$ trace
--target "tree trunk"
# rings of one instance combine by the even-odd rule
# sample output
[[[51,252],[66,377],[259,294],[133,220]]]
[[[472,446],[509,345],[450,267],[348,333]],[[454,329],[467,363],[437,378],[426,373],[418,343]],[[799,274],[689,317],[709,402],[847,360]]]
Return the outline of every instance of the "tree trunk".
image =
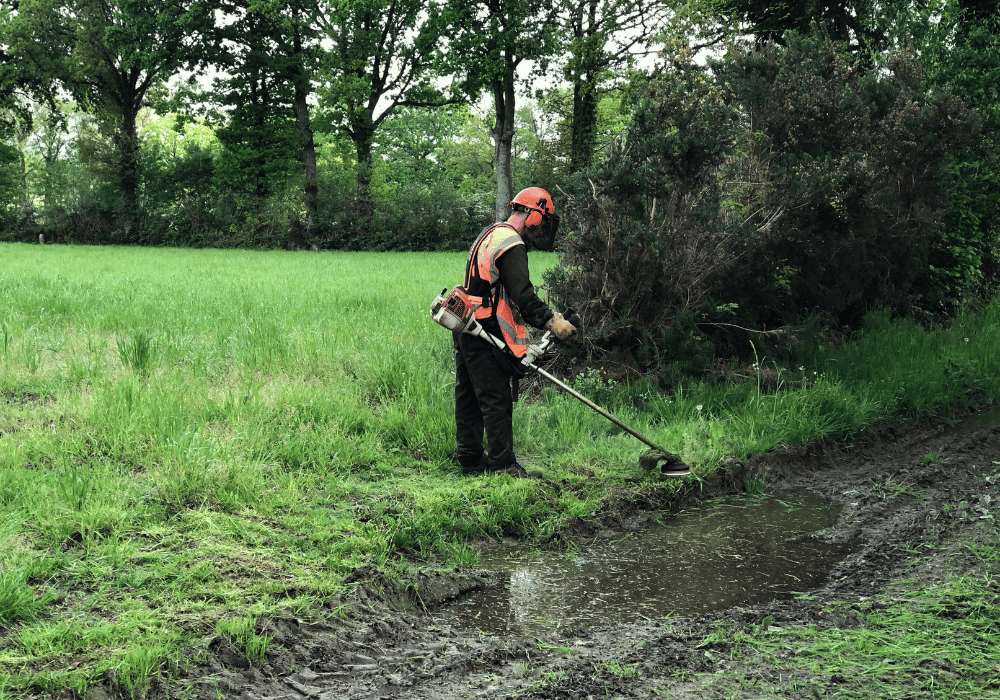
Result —
[[[602,33],[598,31],[599,25],[597,16],[598,4],[595,0],[587,0],[576,5],[572,24],[574,39],[574,50],[573,61],[576,65],[573,75],[573,112],[571,132],[570,172],[576,172],[590,165],[593,161],[597,132],[597,107],[598,103],[597,82],[598,73],[605,59]]]
[[[295,89],[295,111],[303,146],[303,160],[305,180],[304,187],[306,214],[306,228],[311,228],[314,223],[318,208],[318,174],[314,133],[311,127],[306,90],[300,89],[300,85],[297,81]]]
[[[20,212],[22,217],[26,219],[30,216],[32,209],[30,194],[27,176],[28,170],[23,143],[19,143],[18,151],[20,162],[20,171],[19,175],[21,190],[21,199]]]
[[[574,85],[571,145],[571,159],[570,168],[571,172],[576,172],[592,164],[596,142],[597,110],[598,100],[595,82],[596,73],[588,71],[585,78],[578,78]]]
[[[513,66],[510,66],[503,81],[494,82],[493,87],[496,115],[495,125],[489,131],[494,143],[494,163],[497,187],[497,196],[495,214],[495,221],[503,221],[510,217],[510,202],[513,197],[513,184],[511,158],[514,133],[515,101]]]
[[[374,140],[375,128],[370,111],[363,108],[355,118],[351,133],[356,148],[357,166],[354,232],[355,239],[360,237],[365,231],[372,212],[372,206],[370,189],[373,165],[372,145]]]
[[[304,189],[307,231],[313,226],[318,209],[318,174],[314,133],[311,127],[307,98],[308,98],[310,83],[301,63],[296,63],[292,68],[295,98],[295,113],[303,145],[303,160],[305,180]],[[302,45],[300,32],[294,31],[293,46],[296,57],[302,57]]]
[[[122,214],[126,239],[130,240],[136,228],[138,220],[138,194],[140,182],[140,150],[136,119],[138,114],[126,105],[123,111],[123,118],[115,138],[119,161],[120,184],[122,192],[124,208]]]

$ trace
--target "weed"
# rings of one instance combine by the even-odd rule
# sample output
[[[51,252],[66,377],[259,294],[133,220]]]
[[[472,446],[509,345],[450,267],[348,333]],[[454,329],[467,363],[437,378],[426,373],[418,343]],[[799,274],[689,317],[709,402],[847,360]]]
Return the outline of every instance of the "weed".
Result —
[[[873,491],[877,496],[883,500],[887,500],[904,495],[913,496],[914,494],[911,485],[894,481],[891,474],[882,482],[873,483]]]
[[[199,431],[188,428],[175,439],[169,440],[162,453],[164,461],[153,470],[153,481],[160,499],[173,512],[179,512],[183,509],[200,506],[209,500],[218,483],[217,464],[218,445],[212,440],[203,438]]]
[[[73,460],[67,460],[58,471],[56,478],[57,490],[59,494],[71,509],[78,512],[83,511],[92,489],[92,470]]]
[[[529,674],[530,670],[528,663],[521,661],[516,661],[511,664],[511,672],[514,677],[523,678]]]
[[[749,477],[744,480],[744,491],[748,496],[757,497],[762,497],[766,496],[766,482],[765,478]]]
[[[129,650],[119,661],[115,677],[125,696],[132,699],[144,698],[152,677],[170,654],[171,650],[167,647],[157,645],[153,646],[146,646],[140,645]]]

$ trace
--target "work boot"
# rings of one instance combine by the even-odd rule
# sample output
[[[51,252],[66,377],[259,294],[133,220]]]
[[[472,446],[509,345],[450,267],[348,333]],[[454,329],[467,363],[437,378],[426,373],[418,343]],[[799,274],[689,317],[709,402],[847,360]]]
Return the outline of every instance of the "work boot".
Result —
[[[542,478],[543,474],[539,471],[529,471],[516,462],[511,465],[490,469],[488,473],[492,475],[506,474],[514,478]]]
[[[462,473],[464,476],[471,475],[483,474],[487,472],[489,468],[489,461],[487,455],[483,455],[478,462],[468,465],[461,465]]]

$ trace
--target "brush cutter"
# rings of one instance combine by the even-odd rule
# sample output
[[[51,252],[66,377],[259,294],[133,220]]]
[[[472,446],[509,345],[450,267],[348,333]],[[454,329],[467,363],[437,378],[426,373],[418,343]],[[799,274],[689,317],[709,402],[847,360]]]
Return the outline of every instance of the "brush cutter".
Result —
[[[683,476],[691,473],[690,467],[678,456],[657,445],[547,371],[535,364],[543,357],[555,341],[555,336],[547,330],[538,343],[529,345],[528,352],[520,361],[528,369],[537,372],[554,384],[561,390],[580,401],[651,448],[640,456],[639,465],[648,472],[659,466],[661,473],[671,476]],[[506,351],[506,343],[486,331],[475,318],[467,294],[463,288],[457,287],[450,292],[446,289],[433,300],[431,307],[431,315],[434,321],[451,331],[467,333],[485,340],[501,350]],[[567,311],[566,318],[577,327],[581,325],[571,310]]]

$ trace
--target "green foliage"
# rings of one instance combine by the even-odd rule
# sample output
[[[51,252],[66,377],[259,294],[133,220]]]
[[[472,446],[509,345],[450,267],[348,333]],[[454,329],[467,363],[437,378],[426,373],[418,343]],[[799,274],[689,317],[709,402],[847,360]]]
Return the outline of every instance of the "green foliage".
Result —
[[[128,367],[141,377],[147,376],[151,370],[155,359],[155,342],[144,330],[135,330],[130,337],[117,339],[117,345],[119,356],[123,366]]]
[[[818,26],[834,40],[855,50],[865,51],[881,48],[886,38],[882,25],[886,18],[895,14],[900,3],[894,2],[876,3],[871,0],[842,0],[833,3],[816,0],[719,0],[708,4],[712,12],[749,28],[759,41],[774,41],[783,44],[788,32],[803,34],[810,32],[811,26]]]
[[[954,91],[974,110],[982,125],[982,139],[953,153],[948,166],[951,207],[945,218],[943,236],[931,248],[934,261],[930,283],[942,306],[950,309],[972,300],[994,287],[1000,274],[1000,216],[995,205],[1000,192],[1000,160],[997,149],[1000,136],[1000,18],[975,19],[975,14],[946,13],[941,22],[932,25],[926,36],[921,38],[923,60],[928,68],[928,78],[932,83]]]
[[[295,56],[288,33],[295,33],[300,25],[294,23],[288,29],[262,5],[248,7],[238,1],[232,9],[234,21],[212,33],[225,38],[226,51],[215,59],[227,74],[214,80],[210,98],[221,112],[215,130],[218,140],[224,147],[215,165],[215,175],[224,187],[263,200],[286,189],[293,166],[301,161],[302,145],[294,110],[296,85],[290,78],[301,69],[300,62],[306,54],[301,51]]]
[[[324,47],[326,52],[321,69],[324,84],[319,92],[329,107],[325,119],[349,137],[355,146],[356,168],[356,201],[354,235],[360,235],[369,223],[373,202],[371,187],[374,168],[373,151],[376,135],[383,124],[398,107],[438,107],[453,101],[435,87],[432,78],[440,43],[454,27],[453,17],[436,4],[429,5],[421,0],[360,0],[332,5],[325,23]]]
[[[32,63],[74,96],[80,108],[95,115],[109,146],[102,158],[115,173],[122,204],[120,210],[123,240],[131,242],[139,218],[138,203],[141,176],[138,115],[152,90],[171,77],[176,70],[197,60],[197,43],[191,39],[204,30],[212,17],[212,10],[205,3],[187,3],[176,0],[152,4],[135,0],[117,0],[111,4],[82,0],[73,4],[72,11],[64,11],[50,0],[30,0],[19,5],[19,13],[13,29],[14,51],[23,59]]]
[[[237,649],[252,663],[257,663],[263,661],[271,638],[266,634],[262,636],[255,633],[256,622],[252,617],[222,619],[217,622],[215,628],[216,632],[227,636]]]
[[[712,275],[724,275],[736,260],[733,236],[719,225],[721,192],[713,176],[730,152],[737,115],[704,69],[689,60],[676,62],[676,69],[631,92],[635,111],[630,125],[601,165],[565,180],[567,197],[565,224],[569,231],[558,268],[546,276],[548,285],[561,304],[582,312],[590,339],[625,352],[639,352],[647,364],[657,364],[662,343],[675,344],[666,331],[680,312],[698,310],[710,293]],[[679,329],[686,336],[693,328]]]
[[[948,210],[948,155],[970,143],[976,131],[975,122],[958,98],[929,84],[911,50],[889,56],[884,66],[870,70],[853,63],[827,37],[789,35],[787,50],[772,46],[732,52],[729,59],[714,66],[727,90],[746,110],[749,128],[743,131],[741,149],[746,155],[740,169],[764,178],[767,189],[734,197],[752,225],[769,230],[768,240],[747,256],[746,263],[728,281],[721,296],[737,301],[755,323],[781,324],[794,321],[819,308],[841,323],[854,326],[869,308],[908,309],[921,301],[921,291],[927,288],[932,246],[941,232],[940,220]]]
[[[26,584],[26,573],[23,569],[13,570],[5,570],[0,567],[0,622],[6,625],[23,620],[32,619],[44,605],[44,601],[37,598],[33,590]]]
[[[430,183],[412,182],[399,187],[391,197],[383,201],[373,214],[370,226],[372,232],[358,242],[364,249],[420,251],[467,248],[482,228],[493,222],[491,202],[482,195],[462,196],[449,182],[431,181]]]
[[[608,92],[621,86],[621,78],[628,73],[634,56],[656,45],[663,22],[674,11],[664,3],[652,3],[634,0],[577,0],[566,3],[562,19],[564,26],[560,32],[567,53],[562,73],[571,86],[570,116],[565,122],[568,132],[568,168],[571,173],[593,165],[600,153],[606,130],[602,122],[601,103]]]
[[[296,150],[299,140],[288,106],[247,98],[232,115],[226,124],[217,130],[217,135],[224,148],[214,167],[214,173],[220,184],[239,193],[263,199],[285,190],[295,161]],[[270,89],[263,87],[258,92],[269,95]]]

